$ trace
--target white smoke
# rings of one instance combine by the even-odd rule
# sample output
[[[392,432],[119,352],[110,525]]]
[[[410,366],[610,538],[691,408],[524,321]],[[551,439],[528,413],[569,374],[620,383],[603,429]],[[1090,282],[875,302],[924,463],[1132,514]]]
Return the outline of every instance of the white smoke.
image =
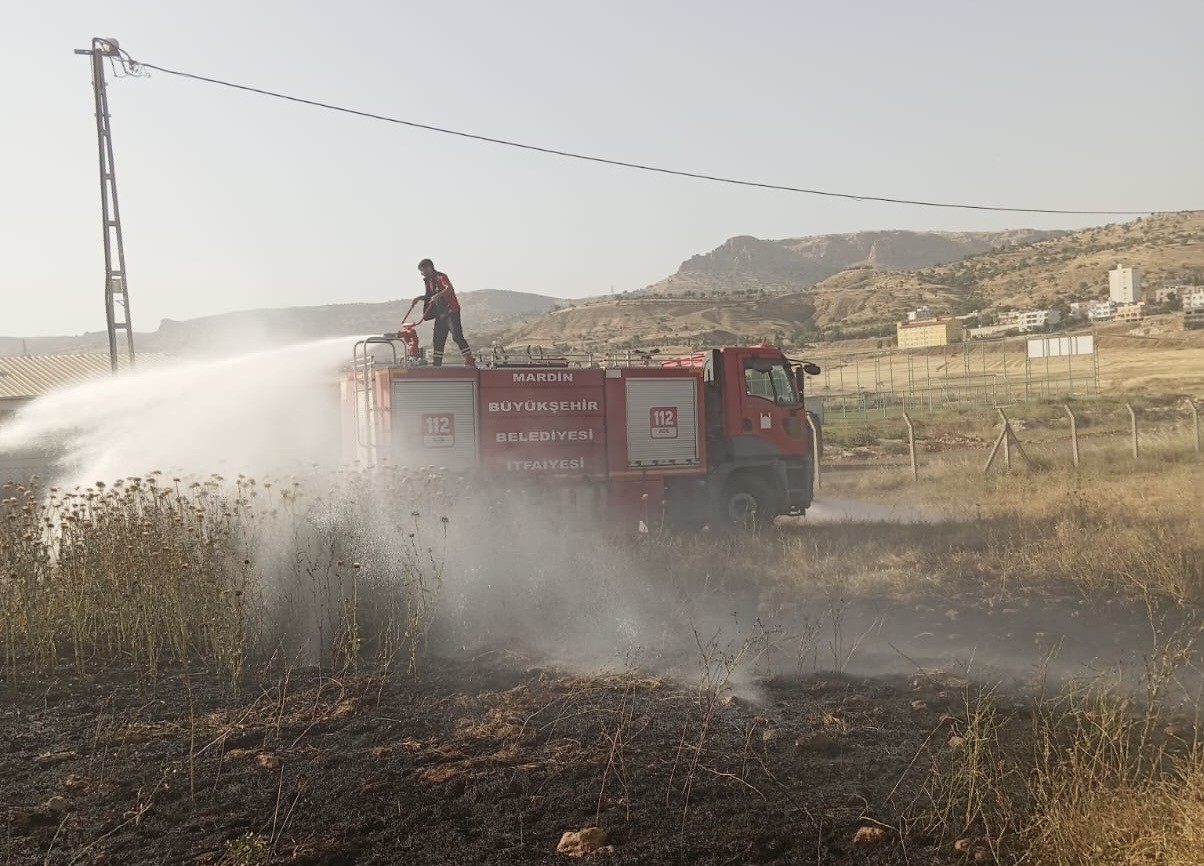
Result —
[[[736,599],[725,591],[707,590],[707,574],[668,587],[636,543],[614,543],[596,526],[574,527],[518,491],[473,489],[452,479],[448,502],[433,512],[397,486],[378,487],[366,480],[304,512],[300,522],[263,523],[252,553],[265,596],[288,599],[296,621],[293,650],[312,661],[323,641],[314,634],[339,607],[326,584],[318,585],[310,574],[328,559],[333,539],[354,539],[365,580],[391,586],[406,555],[411,512],[420,507],[428,539],[442,534],[440,518],[448,516],[445,546],[436,551],[439,591],[432,647],[473,654],[495,650],[519,653],[531,662],[591,671],[635,661],[653,667],[698,667],[696,634],[742,641],[760,613],[763,627],[799,631],[809,622],[823,622],[823,633],[815,638],[817,655],[839,655],[828,644],[858,646],[846,669],[905,669],[913,661],[937,665],[959,656],[1023,667],[1021,647],[1011,647],[963,610],[957,623],[944,616],[951,602],[922,615],[871,599],[838,609],[803,586],[791,586],[793,614],[766,613],[756,598]],[[332,466],[340,461],[339,369],[350,357],[353,338],[338,338],[213,360],[183,361],[53,392],[34,401],[0,429],[0,451],[51,447],[61,459],[55,482],[64,488],[159,471],[166,476],[293,476],[322,494],[328,481],[313,465]],[[872,534],[876,525],[934,520],[924,508],[879,506],[821,497],[801,524],[853,523]],[[1106,656],[1107,646],[1081,647],[1086,657]],[[1020,644],[1033,640],[1009,625]],[[755,565],[756,549],[748,547],[749,563]],[[788,573],[777,583],[790,587]]]
[[[339,370],[350,358],[354,338],[338,338],[216,359],[177,361],[59,390],[36,399],[0,429],[0,453],[33,448],[54,453],[57,462],[51,484],[67,489],[159,472],[164,479],[205,480],[219,473],[229,489],[240,474],[259,481],[251,557],[263,597],[279,608],[267,616],[277,621],[270,631],[289,634],[286,654],[316,662],[340,605],[331,575],[340,550],[360,560],[363,581],[384,586],[399,586],[399,564],[424,559],[426,571],[438,571],[438,643],[441,650],[472,653],[504,647],[519,648],[537,658],[591,670],[637,655],[649,639],[653,584],[597,533],[569,531],[515,492],[470,490],[454,480],[438,479],[433,486],[447,486],[450,495],[433,510],[430,497],[415,490],[432,484],[398,485],[396,475],[332,475],[341,457]],[[264,503],[296,481],[302,497],[290,513],[269,513]],[[446,544],[431,553],[408,551],[415,521],[424,544],[446,531]],[[276,481],[270,496],[262,484],[269,479]],[[427,470],[412,469],[413,478],[426,478]]]
[[[50,451],[58,457],[62,484],[86,484],[159,470],[166,474],[252,473],[291,473],[315,463],[330,464],[338,460],[338,366],[350,356],[350,339],[338,338],[214,360],[169,363],[54,391],[34,400],[0,429],[0,453],[33,448]]]

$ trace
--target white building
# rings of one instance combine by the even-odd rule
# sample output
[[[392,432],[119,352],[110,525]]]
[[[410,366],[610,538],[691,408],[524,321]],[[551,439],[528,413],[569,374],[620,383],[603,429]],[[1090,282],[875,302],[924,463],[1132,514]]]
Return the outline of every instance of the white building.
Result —
[[[1094,301],[1089,303],[1087,309],[1087,318],[1092,322],[1098,322],[1111,321],[1115,315],[1116,303],[1110,301]]]
[[[922,306],[907,313],[907,321],[911,322],[924,321],[930,321],[935,319],[935,315],[930,307],[926,306]]]
[[[1189,291],[1186,288],[1181,296],[1183,310],[1204,310],[1204,288],[1190,287]]]
[[[969,329],[965,332],[968,339],[981,339],[1006,333],[1013,328],[1000,325],[992,325]]]
[[[1019,329],[1021,331],[1027,331],[1056,324],[1062,319],[1059,310],[1049,309],[1042,310],[1020,311],[1012,311],[1001,313],[998,317],[998,324]]]
[[[1139,272],[1131,268],[1125,268],[1118,264],[1116,268],[1109,272],[1109,300],[1116,304],[1128,304],[1137,302],[1141,300],[1141,276]]]

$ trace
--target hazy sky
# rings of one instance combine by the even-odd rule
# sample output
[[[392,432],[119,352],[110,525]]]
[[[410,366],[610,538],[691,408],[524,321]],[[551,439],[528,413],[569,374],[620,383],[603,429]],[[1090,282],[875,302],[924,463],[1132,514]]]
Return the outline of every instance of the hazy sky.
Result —
[[[1204,3],[1194,0],[995,2],[652,2],[231,2],[28,1],[0,3],[7,72],[0,81],[0,203],[3,296],[0,335],[25,336],[104,330],[103,274],[95,132],[88,58],[71,54],[95,36],[113,36],[137,60],[439,126],[619,159],[780,184],[876,195],[1024,207],[1173,210],[1204,207],[1204,54]],[[237,309],[393,299],[418,293],[417,260],[431,256],[463,292],[492,287],[574,297],[643,287],[675,271],[682,260],[740,234],[777,238],[868,229],[971,229],[1087,226],[1123,218],[982,213],[847,201],[718,185],[560,159],[342,115],[154,73],[148,78],[110,80],[109,93],[135,330],[154,330],[162,318],[182,319]]]

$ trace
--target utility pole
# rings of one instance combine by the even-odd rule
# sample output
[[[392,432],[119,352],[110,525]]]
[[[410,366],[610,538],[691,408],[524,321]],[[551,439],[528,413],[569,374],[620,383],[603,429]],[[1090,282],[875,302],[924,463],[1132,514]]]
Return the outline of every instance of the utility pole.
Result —
[[[125,331],[129,368],[134,366],[135,358],[124,253],[117,193],[110,123],[103,64],[105,58],[116,58],[118,62],[124,62],[117,40],[93,38],[91,49],[76,49],[74,54],[91,56],[97,130],[105,264],[105,299],[110,358],[113,372],[117,372],[119,355],[117,333],[120,329]]]

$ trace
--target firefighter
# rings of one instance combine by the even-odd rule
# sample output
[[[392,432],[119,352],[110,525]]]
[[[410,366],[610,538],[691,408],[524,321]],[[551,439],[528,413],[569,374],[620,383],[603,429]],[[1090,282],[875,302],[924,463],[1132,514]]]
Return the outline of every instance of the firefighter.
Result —
[[[468,343],[463,334],[461,319],[461,308],[452,285],[447,275],[436,270],[431,259],[424,259],[418,263],[418,269],[423,278],[425,288],[424,295],[416,299],[424,304],[423,320],[434,320],[433,347],[433,366],[441,366],[444,348],[449,332],[462,354],[466,366],[476,366]]]

